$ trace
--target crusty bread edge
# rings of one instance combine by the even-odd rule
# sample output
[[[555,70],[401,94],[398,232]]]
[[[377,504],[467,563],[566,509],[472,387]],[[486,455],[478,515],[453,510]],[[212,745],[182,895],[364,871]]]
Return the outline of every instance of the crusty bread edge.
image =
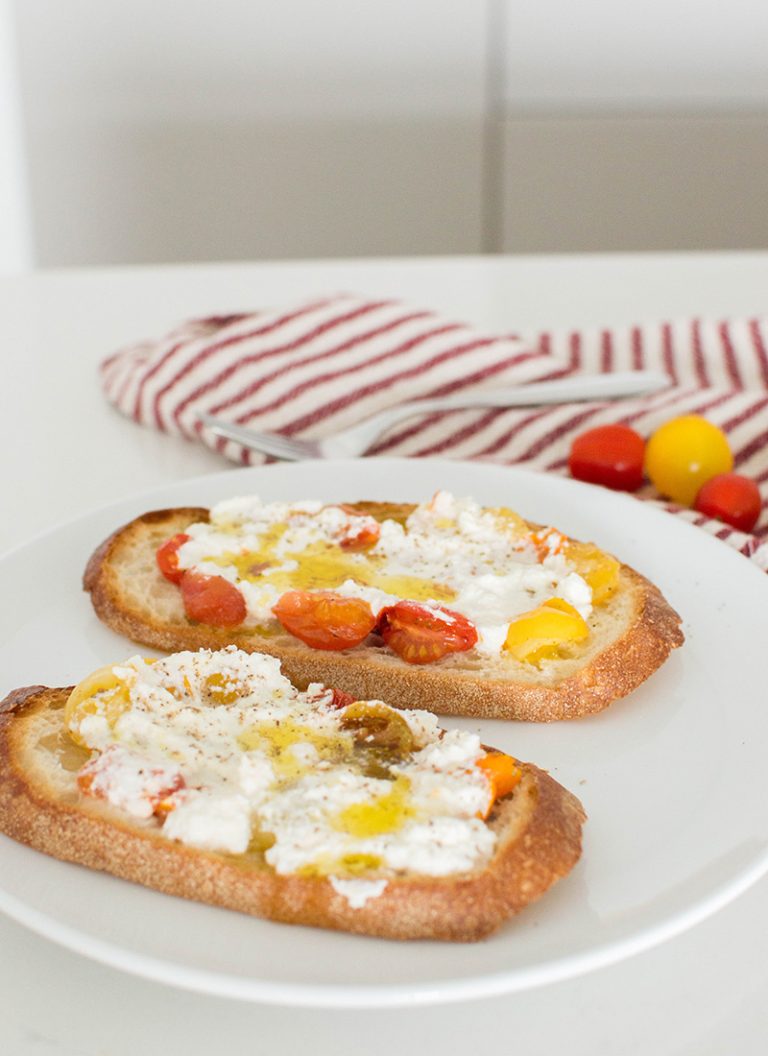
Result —
[[[279,876],[270,870],[249,868],[232,857],[197,850],[165,839],[157,832],[138,828],[116,811],[92,808],[86,800],[75,806],[58,801],[40,777],[25,767],[24,719],[35,710],[63,704],[71,689],[34,686],[13,691],[0,705],[0,831],[14,839],[61,860],[87,866],[165,893],[281,922],[320,927],[385,938],[473,941],[486,937],[571,870],[581,855],[581,832],[585,814],[579,800],[538,767],[523,763],[524,777],[515,791],[497,804],[488,822],[500,836],[494,856],[484,869],[454,877],[410,877],[391,879],[383,893],[356,910],[323,877]],[[527,809],[521,820],[518,796],[528,797]]]
[[[664,663],[671,651],[684,642],[680,618],[653,583],[629,566],[621,565],[623,578],[634,586],[637,599],[635,618],[625,632],[579,671],[553,683],[486,679],[435,664],[419,667],[357,655],[352,651],[339,653],[312,649],[297,641],[289,646],[255,633],[190,624],[168,626],[122,603],[119,582],[109,561],[125,537],[145,525],[169,521],[169,533],[180,531],[186,524],[209,519],[205,508],[183,508],[149,512],[117,530],[95,551],[86,568],[84,586],[100,619],[119,634],[162,650],[218,648],[231,643],[247,651],[262,651],[280,658],[284,673],[299,686],[315,679],[365,698],[382,698],[396,706],[427,709],[437,713],[465,717],[545,722],[576,718],[601,711],[636,688]]]

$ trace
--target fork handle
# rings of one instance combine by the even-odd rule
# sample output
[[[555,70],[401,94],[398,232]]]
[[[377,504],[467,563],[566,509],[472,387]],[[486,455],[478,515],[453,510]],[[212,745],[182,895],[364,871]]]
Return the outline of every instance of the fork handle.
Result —
[[[401,406],[401,411],[410,408],[419,413],[434,409],[459,409],[471,407],[508,407],[531,406],[563,402],[574,402],[626,396],[656,391],[669,385],[669,378],[665,374],[655,371],[628,371],[596,375],[583,375],[511,388],[416,401]]]
[[[370,430],[371,441],[385,429],[398,422],[414,416],[435,411],[483,407],[518,407],[613,398],[657,391],[669,385],[669,376],[657,371],[628,371],[599,375],[582,375],[516,387],[414,401],[388,409],[366,421],[356,428]]]

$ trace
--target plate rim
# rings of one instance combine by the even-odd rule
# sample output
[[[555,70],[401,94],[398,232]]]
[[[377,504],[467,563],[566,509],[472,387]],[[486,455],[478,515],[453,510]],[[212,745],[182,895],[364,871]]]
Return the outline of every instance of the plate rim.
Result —
[[[255,980],[241,975],[190,968],[175,961],[127,950],[116,944],[90,936],[40,911],[32,909],[0,888],[0,911],[49,941],[107,966],[144,979],[196,993],[282,1007],[325,1009],[385,1009],[429,1006],[482,999],[523,992],[581,976],[618,963],[668,941],[711,916],[754,885],[768,870],[768,847],[760,860],[727,886],[653,928],[647,928],[634,937],[618,940],[518,972],[478,974],[472,977],[424,983],[353,986],[345,984],[312,984]],[[14,841],[0,833],[0,840]],[[169,979],[168,968],[174,971]]]

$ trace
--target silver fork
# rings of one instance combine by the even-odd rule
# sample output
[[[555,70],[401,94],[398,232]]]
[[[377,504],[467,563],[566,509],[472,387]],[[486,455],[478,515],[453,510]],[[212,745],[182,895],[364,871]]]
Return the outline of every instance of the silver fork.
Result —
[[[668,375],[655,371],[630,371],[599,375],[577,376],[559,380],[530,384],[518,388],[494,390],[414,401],[390,408],[330,437],[315,441],[289,438],[279,434],[259,432],[221,420],[205,413],[198,413],[198,419],[216,435],[236,442],[247,448],[287,461],[326,458],[348,458],[364,454],[382,433],[398,422],[431,412],[482,407],[517,407],[607,399],[654,392],[670,385]]]

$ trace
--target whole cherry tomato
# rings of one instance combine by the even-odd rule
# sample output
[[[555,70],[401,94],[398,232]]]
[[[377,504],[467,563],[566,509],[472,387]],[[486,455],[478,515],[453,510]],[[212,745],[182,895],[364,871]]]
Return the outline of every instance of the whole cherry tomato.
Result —
[[[285,629],[306,644],[314,648],[328,650],[343,650],[360,644],[374,628],[376,619],[368,603],[359,598],[342,595],[332,591],[302,591],[294,590],[282,595],[272,611]]]
[[[720,520],[744,532],[750,532],[759,518],[762,502],[760,492],[757,485],[753,480],[735,473],[723,473],[708,480],[697,493],[695,504],[695,509],[709,516]]]
[[[190,536],[184,533],[180,533],[173,536],[160,546],[156,552],[156,559],[158,567],[163,576],[171,582],[179,584],[185,571],[178,567],[178,550],[185,542],[189,540]]]
[[[185,612],[190,619],[215,626],[228,627],[241,624],[246,616],[246,606],[244,598],[236,586],[224,577],[204,574],[189,570],[182,575],[180,586]]]
[[[574,478],[591,483],[603,485],[616,490],[635,491],[641,486],[643,479],[643,462],[645,443],[639,433],[625,425],[613,424],[590,429],[576,437],[572,444],[569,457],[569,470]]]
[[[712,477],[730,471],[733,465],[733,457],[725,434],[715,425],[698,415],[687,415],[667,421],[653,433],[646,446],[645,467],[648,477],[661,494],[683,505],[691,506],[701,486]]]
[[[451,610],[436,606],[427,606],[411,601],[402,601],[383,609],[379,615],[378,630],[388,647],[409,664],[425,664],[438,660],[449,653],[464,651],[475,645],[478,637],[476,628],[466,617]]]

